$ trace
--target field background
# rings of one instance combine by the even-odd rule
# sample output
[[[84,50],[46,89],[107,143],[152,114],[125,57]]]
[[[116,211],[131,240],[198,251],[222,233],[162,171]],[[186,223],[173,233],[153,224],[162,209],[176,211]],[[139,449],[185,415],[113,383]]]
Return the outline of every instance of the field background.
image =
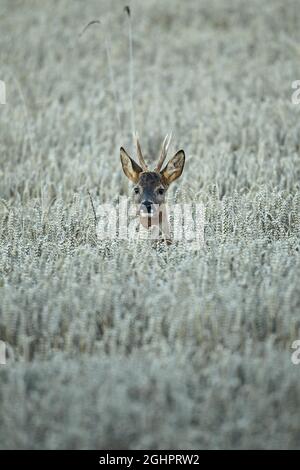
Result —
[[[136,125],[149,160],[154,159],[163,136],[172,128],[174,136],[170,153],[184,147],[187,157],[184,175],[170,190],[170,200],[203,202],[206,207],[206,244],[196,252],[184,243],[158,250],[145,243],[136,246],[124,241],[97,241],[88,190],[96,202],[117,202],[119,194],[128,194],[130,185],[122,172],[119,159],[120,144],[132,152],[128,58],[128,22],[123,10],[125,1],[0,0],[0,79],[7,83],[7,104],[0,106],[0,339],[8,344],[8,364],[0,366],[0,448],[300,448],[300,366],[291,364],[292,342],[300,338],[300,242],[300,167],[299,163],[300,107],[291,104],[291,82],[300,78],[300,9],[297,1],[152,0],[132,1],[135,68],[134,80]],[[105,36],[111,51],[118,101],[116,109],[105,49]],[[78,35],[88,21],[101,18],[102,26],[92,26],[80,39]]]

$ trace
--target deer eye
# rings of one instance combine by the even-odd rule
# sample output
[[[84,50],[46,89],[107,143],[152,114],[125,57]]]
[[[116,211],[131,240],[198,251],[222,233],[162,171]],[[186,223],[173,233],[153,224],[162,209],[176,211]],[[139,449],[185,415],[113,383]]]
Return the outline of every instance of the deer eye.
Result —
[[[134,188],[134,193],[137,194],[139,194],[139,188],[137,187]]]
[[[164,188],[159,188],[158,190],[158,194],[163,195],[164,193]]]

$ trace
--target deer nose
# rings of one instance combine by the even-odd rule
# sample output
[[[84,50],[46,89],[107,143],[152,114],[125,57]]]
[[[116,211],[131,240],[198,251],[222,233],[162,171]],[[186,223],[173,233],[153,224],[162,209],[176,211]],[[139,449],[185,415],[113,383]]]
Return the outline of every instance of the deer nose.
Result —
[[[145,213],[151,214],[154,210],[154,206],[152,202],[147,200],[148,201],[143,201],[141,204],[140,212]]]

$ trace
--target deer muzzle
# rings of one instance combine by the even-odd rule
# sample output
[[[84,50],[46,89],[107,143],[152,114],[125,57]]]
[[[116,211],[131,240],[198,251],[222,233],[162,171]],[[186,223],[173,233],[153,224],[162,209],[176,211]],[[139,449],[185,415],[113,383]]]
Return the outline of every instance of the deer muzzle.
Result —
[[[156,205],[151,201],[143,201],[140,206],[140,215],[143,217],[153,217],[156,215],[157,211],[157,205]]]

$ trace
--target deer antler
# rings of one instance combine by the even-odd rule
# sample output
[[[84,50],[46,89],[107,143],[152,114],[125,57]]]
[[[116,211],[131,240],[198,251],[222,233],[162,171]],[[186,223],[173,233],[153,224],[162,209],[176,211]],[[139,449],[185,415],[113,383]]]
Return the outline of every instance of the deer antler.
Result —
[[[170,144],[172,136],[172,133],[170,133],[170,135],[167,134],[163,141],[161,149],[160,154],[159,160],[154,170],[155,172],[159,172],[160,171],[166,157]]]
[[[135,134],[135,138],[137,150],[137,155],[141,166],[144,171],[147,171],[148,169],[148,167],[144,159],[141,149],[140,143],[138,138],[138,134],[136,132]]]

